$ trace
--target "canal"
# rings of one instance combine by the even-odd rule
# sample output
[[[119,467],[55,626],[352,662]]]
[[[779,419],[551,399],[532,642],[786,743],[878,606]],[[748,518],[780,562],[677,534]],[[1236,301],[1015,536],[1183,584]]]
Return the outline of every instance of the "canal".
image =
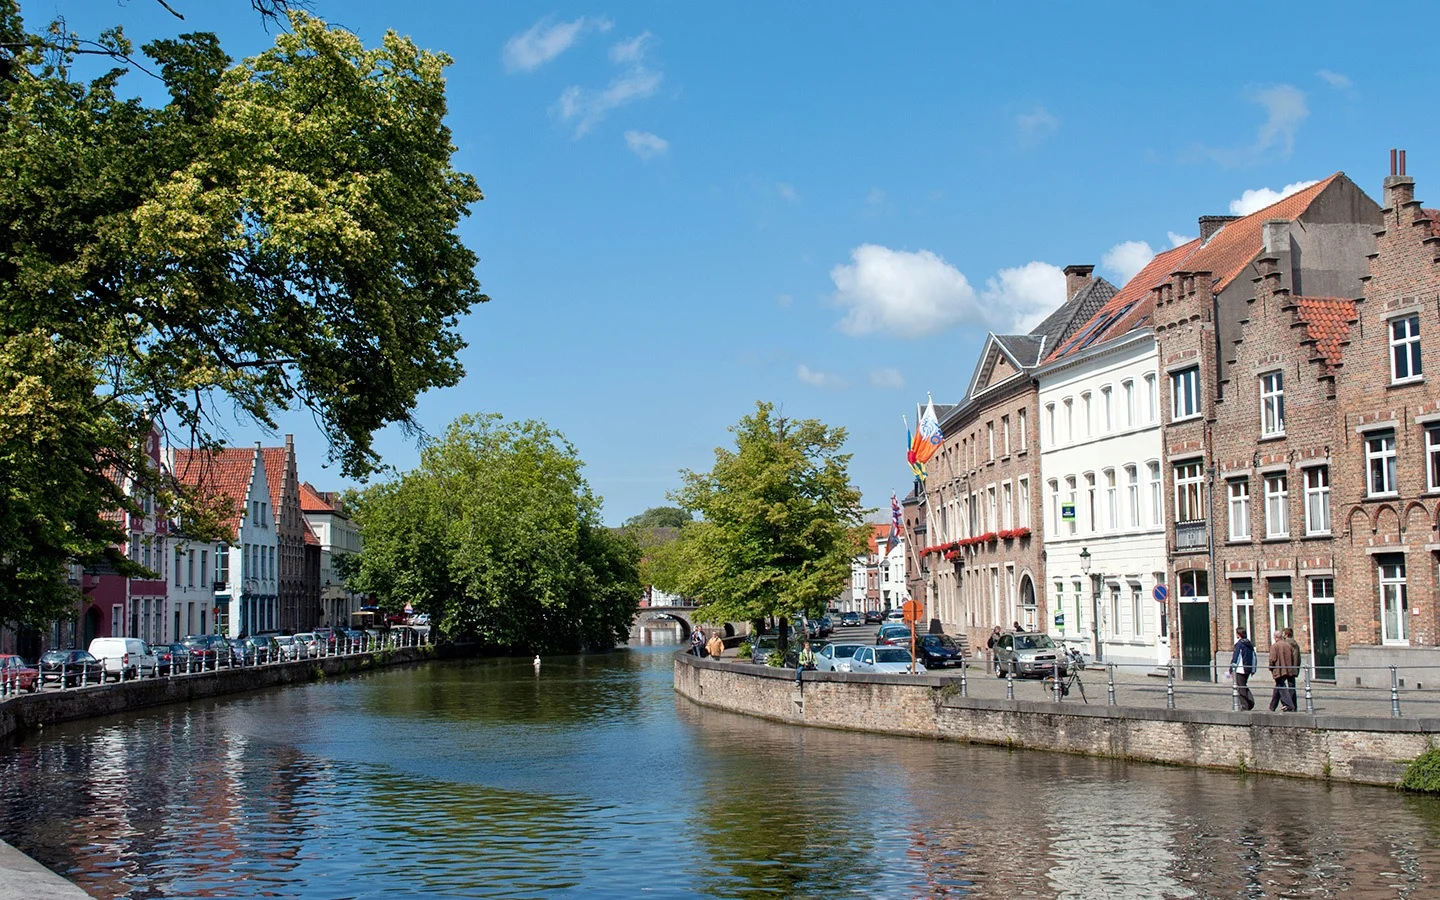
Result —
[[[788,727],[700,709],[672,696],[670,647],[649,647],[605,655],[545,660],[538,676],[528,661],[492,660],[432,664],[47,729],[0,749],[0,836],[98,897],[292,897],[305,898],[615,896],[812,897],[1016,896],[1039,897],[1423,897],[1440,892],[1440,803],[1390,791]]]

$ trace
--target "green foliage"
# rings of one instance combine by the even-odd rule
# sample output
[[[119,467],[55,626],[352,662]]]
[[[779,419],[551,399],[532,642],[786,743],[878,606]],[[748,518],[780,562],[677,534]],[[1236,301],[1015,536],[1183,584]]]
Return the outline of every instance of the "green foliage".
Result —
[[[1399,784],[1402,789],[1410,791],[1428,793],[1440,793],[1440,749],[1432,746],[1423,752],[1408,764]]]
[[[124,65],[82,82],[72,74],[76,52],[97,46],[119,61],[133,50],[118,28],[86,46],[59,23],[40,35],[27,32],[15,0],[0,0],[0,38],[6,65],[0,93],[0,383],[0,621],[41,622],[74,599],[63,583],[65,562],[118,562],[110,548],[122,536],[103,514],[128,506],[112,481],[130,479],[182,517],[191,537],[207,537],[224,517],[192,498],[170,498],[145,460],[146,436],[153,420],[179,445],[214,446],[231,411],[273,427],[279,410],[307,406],[327,431],[331,456],[347,475],[363,477],[377,468],[371,435],[388,424],[409,425],[419,393],[460,380],[458,318],[484,297],[473,274],[476,258],[457,238],[458,222],[482,196],[472,177],[452,169],[443,72],[450,61],[390,32],[377,49],[308,15],[294,13],[272,48],[237,65],[211,34],[183,34],[142,48],[169,94],[160,106],[123,96]]]
[[[740,659],[748,659],[752,658],[753,646],[747,641],[740,644],[737,648],[736,653],[736,657]]]
[[[731,430],[736,436],[736,449],[717,448],[715,465],[709,473],[681,472],[684,486],[671,497],[703,519],[681,530],[679,539],[653,555],[646,572],[657,587],[702,601],[700,616],[707,621],[752,621],[769,616],[787,617],[800,613],[819,614],[849,581],[851,561],[864,550],[866,513],[847,472],[850,455],[841,452],[846,433],[813,420],[791,420],[777,414],[773,404],[762,403]]]
[[[688,511],[677,507],[662,506],[649,508],[644,512],[627,520],[624,524],[628,527],[647,528],[680,528],[690,523],[693,517]]]
[[[395,609],[410,601],[451,635],[474,638],[490,646],[548,652],[567,652],[590,646],[608,648],[625,639],[638,606],[641,585],[638,574],[639,547],[630,536],[601,526],[598,501],[579,472],[583,463],[561,435],[539,422],[505,423],[498,415],[462,416],[440,438],[424,445],[419,467],[394,481],[376,485],[349,498],[365,543],[346,582],[352,589],[375,594],[383,608]]]

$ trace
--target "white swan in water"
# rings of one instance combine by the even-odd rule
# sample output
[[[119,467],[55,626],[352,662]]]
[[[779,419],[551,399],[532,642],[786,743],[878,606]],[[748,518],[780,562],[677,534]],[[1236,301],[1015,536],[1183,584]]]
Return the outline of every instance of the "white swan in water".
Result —
[[[533,665],[534,669],[538,672],[541,667],[541,657],[537,654],[533,660]]]

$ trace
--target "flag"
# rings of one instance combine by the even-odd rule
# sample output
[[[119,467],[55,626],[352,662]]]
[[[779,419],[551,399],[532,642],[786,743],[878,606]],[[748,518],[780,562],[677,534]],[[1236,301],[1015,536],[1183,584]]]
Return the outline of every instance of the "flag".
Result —
[[[933,399],[930,399],[924,413],[920,418],[916,437],[912,445],[915,451],[917,461],[922,465],[928,462],[939,449],[943,443],[944,439],[933,404]]]
[[[903,536],[904,530],[901,508],[896,493],[892,491],[891,508],[891,530],[887,545],[887,552],[895,547]]]
[[[907,421],[903,415],[902,420],[906,427],[907,441],[908,448],[907,453],[907,461],[911,470],[916,477],[922,480],[926,479],[926,471],[923,465],[918,460],[916,443],[919,438],[918,432],[911,432]],[[919,420],[919,409],[917,404],[917,424]]]

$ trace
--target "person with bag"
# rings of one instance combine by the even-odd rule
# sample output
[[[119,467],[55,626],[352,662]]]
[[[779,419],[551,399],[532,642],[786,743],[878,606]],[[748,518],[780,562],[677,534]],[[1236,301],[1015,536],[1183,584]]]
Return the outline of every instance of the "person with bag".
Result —
[[[1297,712],[1295,681],[1299,670],[1299,658],[1294,644],[1286,640],[1284,630],[1275,632],[1269,653],[1268,664],[1274,683],[1269,710],[1274,713],[1278,706],[1286,712]]]
[[[1254,646],[1248,638],[1245,627],[1237,627],[1235,631],[1237,638],[1233,648],[1230,672],[1234,679],[1239,707],[1243,711],[1251,711],[1254,706],[1254,697],[1248,686],[1248,677],[1256,671],[1257,661]]]

